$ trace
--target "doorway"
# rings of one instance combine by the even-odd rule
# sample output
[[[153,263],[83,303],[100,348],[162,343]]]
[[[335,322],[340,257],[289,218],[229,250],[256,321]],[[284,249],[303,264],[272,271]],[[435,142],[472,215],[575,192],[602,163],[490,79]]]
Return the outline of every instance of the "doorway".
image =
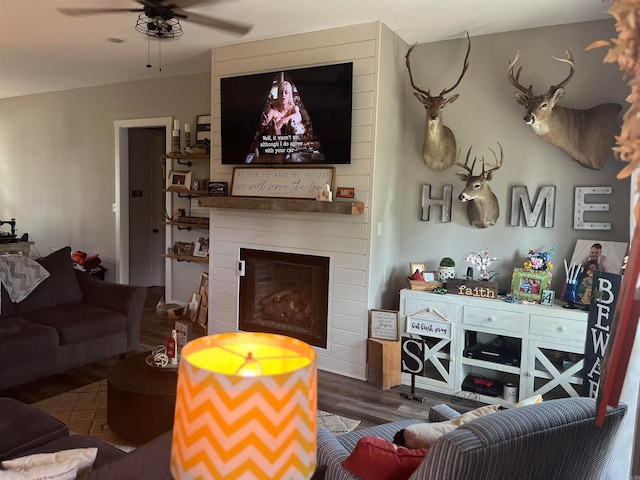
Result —
[[[164,177],[160,160],[165,151],[165,133],[163,128],[153,127],[129,128],[129,185],[130,189],[129,208],[129,284],[148,287],[153,286],[164,286],[164,267],[161,255],[165,252],[164,225],[164,196],[162,192],[164,188]]]
[[[161,192],[164,186],[162,180],[161,156],[172,148],[170,132],[172,121],[171,117],[119,121],[115,122],[116,201],[114,205],[116,236],[115,278],[117,283],[147,286],[163,284],[170,281],[170,272],[165,272],[165,262],[161,257],[166,239],[166,230],[163,225],[164,197]],[[159,213],[145,216],[144,210],[153,208],[159,209]]]

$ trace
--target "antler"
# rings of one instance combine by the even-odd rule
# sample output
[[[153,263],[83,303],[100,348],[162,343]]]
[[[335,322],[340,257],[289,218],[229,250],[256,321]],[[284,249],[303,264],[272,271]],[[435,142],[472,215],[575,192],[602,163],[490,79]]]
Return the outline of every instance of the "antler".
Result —
[[[484,160],[483,156],[482,161],[483,166],[482,175],[486,177],[487,176],[501,167],[503,162],[503,149],[500,143],[497,142],[500,148],[500,158],[499,160],[494,150],[489,147],[489,149],[493,155],[496,161],[496,164],[487,164]],[[485,165],[492,167],[487,171],[484,170]]]
[[[570,72],[567,78],[559,84],[555,86],[551,86],[549,90],[556,90],[563,87],[570,81],[573,76],[575,72],[575,65],[573,57],[571,52],[567,49],[565,49],[567,54],[568,58],[564,59],[564,58],[553,57],[555,60],[566,63],[570,64]]]
[[[410,55],[417,43],[414,43],[410,48],[405,56],[406,62],[405,62],[408,69],[411,84],[414,89],[430,98],[432,98],[431,93],[430,95],[430,90],[426,90],[426,91],[416,86],[414,82],[410,65]]]
[[[529,86],[529,88],[525,88],[524,86],[519,83],[519,77],[523,66],[519,67],[519,68],[515,76],[513,74],[513,68],[515,64],[519,58],[519,50],[515,56],[514,60],[509,62],[507,72],[508,78],[511,84],[527,96],[527,98],[533,97],[532,85]]]
[[[452,91],[458,86],[466,72],[468,68],[469,64],[469,58],[470,50],[471,46],[470,39],[468,32],[466,32],[468,43],[468,47],[467,51],[463,65],[463,69],[456,83],[452,87],[443,89],[439,95],[441,97],[446,94],[450,93]]]
[[[474,159],[471,167],[469,168],[468,164],[472,147],[471,145],[466,155],[465,163],[463,164],[458,161],[454,164],[458,166],[459,166],[467,171],[469,176],[473,176],[473,170],[475,166],[476,162],[477,159],[475,157]],[[459,158],[459,153],[458,156]]]
[[[442,97],[455,89],[459,85],[467,70],[469,65],[469,60],[470,50],[471,46],[470,39],[468,32],[466,32],[468,43],[468,47],[464,62],[462,71],[457,81],[452,87],[448,88],[444,88],[441,92],[437,97]],[[411,84],[414,89],[430,98],[434,97],[430,94],[430,90],[424,90],[416,86],[413,79],[412,72],[410,65],[410,57],[411,53],[416,45],[417,44],[413,44],[410,48],[405,56],[406,62],[405,62],[409,73],[410,79]]]

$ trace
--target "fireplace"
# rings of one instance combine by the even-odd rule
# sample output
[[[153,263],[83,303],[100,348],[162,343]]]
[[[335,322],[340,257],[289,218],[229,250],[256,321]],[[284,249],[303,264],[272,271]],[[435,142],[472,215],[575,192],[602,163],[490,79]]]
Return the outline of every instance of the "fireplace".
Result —
[[[329,258],[326,257],[240,248],[240,258],[244,265],[244,274],[240,279],[239,310],[239,330],[281,334],[296,338],[317,347],[327,348],[327,328],[329,277]]]

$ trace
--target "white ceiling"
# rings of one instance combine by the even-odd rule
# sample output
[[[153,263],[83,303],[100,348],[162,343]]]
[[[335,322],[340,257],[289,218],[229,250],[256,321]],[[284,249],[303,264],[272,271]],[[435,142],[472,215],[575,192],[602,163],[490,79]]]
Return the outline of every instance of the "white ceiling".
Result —
[[[62,15],[56,8],[91,7],[139,8],[139,4],[131,0],[1,0],[3,22],[0,31],[0,98],[120,82],[195,73],[208,72],[210,64],[210,48],[218,46],[277,37],[380,20],[408,43],[425,43],[461,37],[467,29],[471,37],[487,34],[544,26],[613,18],[606,12],[612,2],[599,0],[394,0],[214,0],[207,4],[191,8],[190,12],[245,22],[255,26],[250,33],[241,37],[182,21],[184,35],[178,39],[162,40],[162,72],[158,71],[158,40],[150,41],[134,29],[138,14],[134,12],[72,17]],[[109,38],[122,39],[123,43],[110,43]],[[147,68],[149,51],[152,68]]]

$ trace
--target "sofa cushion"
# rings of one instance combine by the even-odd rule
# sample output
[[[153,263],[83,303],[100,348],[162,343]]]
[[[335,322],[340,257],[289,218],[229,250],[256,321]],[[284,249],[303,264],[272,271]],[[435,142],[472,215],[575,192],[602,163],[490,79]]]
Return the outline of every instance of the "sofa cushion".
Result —
[[[13,303],[10,298],[8,293],[3,285],[0,285],[0,297],[1,301],[0,308],[0,318],[7,317],[15,316],[16,311]]]
[[[35,360],[43,361],[55,354],[59,345],[59,336],[56,330],[46,326],[33,323],[17,317],[0,318],[0,358],[2,362],[0,370],[10,369]]]
[[[40,445],[50,442],[59,438],[68,436],[69,432],[68,428],[64,423],[34,407],[13,399],[5,397],[0,397],[0,432],[6,432],[0,436],[0,461],[16,457],[26,453]]]
[[[71,258],[71,247],[65,247],[61,249],[37,260],[51,275],[45,280],[21,302],[16,305],[16,311],[19,314],[36,310],[46,307],[63,304],[78,303],[82,301],[82,294],[76,276]]]
[[[343,467],[364,480],[407,480],[421,463],[429,449],[410,449],[396,445],[386,440],[371,436],[360,438],[355,448],[346,460],[342,462]]]
[[[429,448],[443,435],[455,429],[461,425],[486,415],[499,411],[500,406],[496,405],[487,405],[465,413],[452,420],[442,422],[430,423],[421,423],[408,426],[404,431],[404,444],[410,448]]]
[[[125,331],[127,327],[127,315],[118,312],[80,303],[53,306],[22,314],[24,320],[56,329],[59,335],[61,345],[69,345],[92,340]]]

